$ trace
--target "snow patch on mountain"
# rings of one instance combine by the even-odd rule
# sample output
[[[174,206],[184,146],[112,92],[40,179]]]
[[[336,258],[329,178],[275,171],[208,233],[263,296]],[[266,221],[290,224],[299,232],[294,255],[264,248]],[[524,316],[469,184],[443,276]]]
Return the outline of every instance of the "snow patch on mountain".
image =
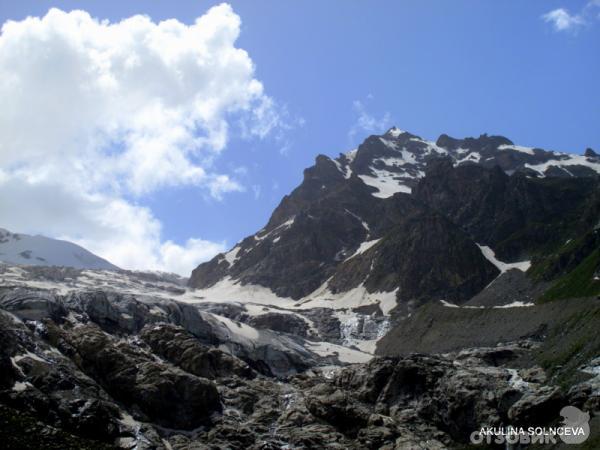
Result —
[[[346,259],[348,260],[355,257],[356,256],[365,252],[371,248],[378,243],[381,239],[382,238],[379,238],[361,243],[357,250],[350,256]]]
[[[501,261],[496,258],[495,253],[490,247],[477,244],[481,251],[484,257],[503,273],[509,270],[513,269],[517,269],[526,272],[531,266],[531,261],[524,261],[512,263],[505,263]]]
[[[235,246],[233,249],[223,255],[223,256],[225,260],[229,265],[231,267],[236,263],[239,258],[239,252],[242,248],[239,246]]]
[[[534,151],[533,148],[516,145],[503,144],[498,147],[498,150],[512,150],[524,153],[531,155],[534,155]]]
[[[359,221],[360,221],[363,227],[367,232],[368,233],[370,233],[370,228],[367,222],[365,221],[359,216],[352,212],[347,209],[344,211]]]
[[[309,308],[322,307],[334,309],[341,309],[354,308],[369,305],[378,304],[384,315],[389,315],[389,313],[397,304],[396,296],[398,288],[392,291],[386,292],[375,292],[369,293],[363,283],[356,287],[345,292],[332,293],[328,286],[328,279],[321,287],[305,298],[299,301],[299,308]]]
[[[528,307],[535,306],[535,304],[531,302],[515,301],[508,304],[503,305],[499,305],[493,306],[493,308],[498,309],[510,308],[521,307]]]
[[[341,362],[348,363],[365,363],[371,360],[373,356],[372,354],[327,342],[313,342],[307,341],[306,345],[309,350],[323,357],[337,357]]]
[[[477,152],[471,152],[465,157],[456,161],[454,165],[457,166],[467,162],[476,163],[480,162],[481,158],[481,154]]]
[[[411,193],[412,189],[404,184],[402,184],[395,179],[399,174],[383,170],[371,169],[375,176],[363,175],[359,175],[359,177],[364,183],[377,189],[378,192],[372,193],[373,196],[381,198],[386,198],[390,197],[396,193]]]
[[[231,334],[252,341],[256,341],[259,337],[259,332],[254,328],[247,325],[243,323],[234,321],[228,318],[221,316],[216,316],[219,321],[225,325]]]
[[[571,176],[575,176],[570,172],[568,171],[567,167],[578,166],[583,166],[593,170],[600,175],[600,158],[591,158],[581,155],[561,154],[564,159],[551,159],[546,162],[534,165],[526,163],[525,167],[535,171],[544,178],[548,169],[552,167],[559,167],[566,171]]]
[[[292,307],[298,302],[290,298],[277,296],[271,289],[262,286],[249,284],[243,285],[238,281],[227,276],[212,286],[204,289],[188,290],[184,295],[179,298],[182,301],[192,303],[201,302],[224,303],[253,303],[261,305],[277,305],[286,308]]]
[[[425,140],[418,137],[412,137],[409,141],[417,142],[425,145],[426,149],[426,154],[431,155],[429,154],[435,153],[439,155],[447,155],[448,151],[444,148],[440,147],[435,143],[431,141]]]
[[[384,158],[379,158],[374,160],[376,161],[380,161],[387,166],[393,167],[397,167],[402,166],[408,163],[408,161],[403,158],[391,157],[386,157]]]
[[[440,302],[444,307],[453,308],[472,309],[483,309],[486,307],[482,306],[464,305],[462,306],[449,302],[445,300],[440,300]]]
[[[286,221],[267,233],[262,235],[260,235],[266,231],[262,230],[253,236],[255,240],[260,241],[265,239],[275,233],[280,232],[292,226],[295,220],[295,217],[292,217]]]
[[[440,300],[440,303],[445,307],[451,308],[474,309],[505,309],[509,308],[530,307],[535,306],[535,304],[530,302],[516,301],[503,305],[498,305],[489,307],[474,305],[457,305],[453,303],[449,302],[445,300]]]
[[[398,146],[396,142],[383,138],[380,137],[379,140],[387,147],[393,150],[397,150],[398,148]]]
[[[354,149],[352,150],[351,150],[344,154],[349,163],[353,162],[356,156],[358,149]]]
[[[386,134],[396,138],[405,133],[407,132],[396,127],[393,127],[387,131]]]
[[[34,386],[30,384],[32,383],[26,382],[22,382],[16,381],[18,382],[15,382],[12,388],[12,391],[15,392],[21,392],[29,388],[31,388]]]
[[[203,302],[220,303],[239,303],[243,304],[250,303],[267,306],[276,305],[280,308],[295,310],[311,309],[321,307],[333,309],[345,309],[377,304],[386,316],[396,305],[396,297],[397,289],[389,292],[377,292],[369,293],[362,284],[346,292],[332,293],[328,286],[329,279],[323,285],[307,296],[299,300],[286,297],[280,297],[268,288],[262,286],[249,284],[242,285],[239,281],[232,279],[228,276],[209,288],[189,290],[178,298],[178,300],[191,303]]]

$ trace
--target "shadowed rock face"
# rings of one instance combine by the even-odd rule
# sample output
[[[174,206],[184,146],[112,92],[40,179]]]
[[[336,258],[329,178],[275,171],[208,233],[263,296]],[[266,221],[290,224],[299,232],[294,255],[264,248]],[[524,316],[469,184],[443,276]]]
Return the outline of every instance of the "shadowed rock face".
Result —
[[[318,158],[314,170],[306,170],[304,182],[290,196],[286,196],[273,214],[267,226],[254,236],[246,238],[238,246],[237,261],[231,266],[221,255],[194,270],[189,282],[190,286],[200,288],[209,287],[227,275],[240,280],[244,284],[257,284],[269,287],[280,296],[300,298],[315,290],[330,276],[337,264],[364,240],[368,233],[362,221],[367,221],[378,211],[370,211],[368,207],[371,196],[370,189],[357,179],[347,182],[330,159]],[[331,170],[338,174],[338,178],[328,179]]]
[[[426,176],[415,189],[414,194],[416,198],[442,214],[459,226],[477,241],[491,246],[501,258],[508,260],[526,259],[550,243],[555,243],[562,237],[577,232],[581,227],[581,219],[591,207],[599,188],[598,178],[542,179],[529,178],[523,174],[507,175],[498,167],[490,170],[476,165],[454,167],[449,159],[439,159],[429,165]]]
[[[158,363],[149,355],[129,345],[124,345],[94,325],[87,325],[71,330],[65,330],[48,323],[48,334],[51,342],[63,353],[70,354],[84,373],[97,381],[116,400],[129,407],[137,406],[145,417],[151,417],[158,424],[169,428],[192,429],[209,421],[211,415],[221,410],[218,392],[214,383],[181,370]]]
[[[272,330],[304,337],[308,336],[309,325],[306,321],[295,315],[290,314],[266,313],[258,316],[250,317],[247,323],[257,329],[268,329]]]
[[[379,243],[367,251],[341,264],[329,284],[334,291],[343,291],[356,286],[362,280],[369,291],[390,291],[398,288],[397,298],[403,303],[418,304],[429,300],[448,299],[459,302],[467,301],[498,275],[499,271],[483,257],[478,247],[459,229],[442,216],[435,213],[424,211],[404,218],[383,237]]]
[[[201,377],[213,380],[219,378],[235,375],[245,378],[252,378],[257,374],[244,362],[218,349],[201,344],[195,337],[184,329],[173,325],[161,324],[162,325],[146,326],[140,334],[140,338],[149,346],[154,353],[190,373]]]

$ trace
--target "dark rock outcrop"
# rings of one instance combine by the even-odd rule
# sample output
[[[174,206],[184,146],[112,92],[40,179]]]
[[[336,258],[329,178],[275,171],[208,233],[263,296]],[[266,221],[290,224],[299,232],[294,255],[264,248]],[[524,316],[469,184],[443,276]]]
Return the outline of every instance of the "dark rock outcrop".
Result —
[[[417,305],[429,300],[447,299],[458,302],[465,302],[491,282],[499,274],[498,270],[485,259],[476,245],[460,230],[437,213],[425,212],[415,214],[402,220],[384,236],[380,242],[367,251],[343,263],[338,269],[329,284],[334,292],[347,290],[363,280],[368,291],[391,291],[398,287],[397,298],[405,302]]]
[[[253,316],[248,319],[247,323],[257,329],[268,329],[284,333],[292,334],[297,336],[308,337],[309,326],[307,322],[296,315],[280,313],[274,313],[270,312],[257,316]]]
[[[171,428],[186,429],[193,429],[210,421],[210,415],[222,411],[216,386],[208,380],[157,362],[150,356],[128,343],[120,342],[93,325],[84,325],[73,330],[67,330],[48,324],[49,341],[63,353],[68,354],[77,364],[82,371],[100,383],[107,392],[120,402],[131,408],[139,408],[143,418],[151,418],[160,425]]]
[[[140,332],[140,337],[152,350],[156,354],[184,370],[197,376],[213,380],[218,378],[234,376],[245,378],[253,378],[255,374],[248,364],[239,359],[216,348],[203,345],[192,335],[180,327],[164,324],[147,326]]]

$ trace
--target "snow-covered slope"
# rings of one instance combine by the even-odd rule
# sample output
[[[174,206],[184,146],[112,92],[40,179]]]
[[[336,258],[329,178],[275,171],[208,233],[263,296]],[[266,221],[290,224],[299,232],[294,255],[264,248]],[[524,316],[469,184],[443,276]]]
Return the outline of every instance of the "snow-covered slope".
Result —
[[[72,267],[82,269],[99,269],[114,270],[119,268],[106,260],[71,242],[49,238],[39,235],[34,236],[23,234],[12,233],[5,229],[0,228],[0,261],[16,264],[28,265],[61,266]]]

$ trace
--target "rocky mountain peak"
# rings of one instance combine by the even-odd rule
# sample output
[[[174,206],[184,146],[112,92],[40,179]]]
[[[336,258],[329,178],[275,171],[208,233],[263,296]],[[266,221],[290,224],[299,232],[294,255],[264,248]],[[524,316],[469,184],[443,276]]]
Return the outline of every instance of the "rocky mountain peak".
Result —
[[[334,159],[319,154],[313,166],[305,170],[302,183],[282,199],[264,228],[236,245],[231,251],[199,266],[190,278],[190,287],[207,289],[226,281],[246,285],[258,285],[286,298],[309,300],[317,295],[342,295],[363,288],[367,297],[377,292],[397,292],[399,301],[411,302],[419,291],[427,292],[413,283],[415,279],[431,279],[438,288],[429,294],[431,298],[443,292],[457,301],[463,300],[485,286],[494,276],[494,271],[486,268],[486,261],[474,244],[497,245],[501,255],[510,259],[525,258],[537,247],[532,239],[525,244],[510,237],[518,228],[539,216],[550,217],[556,213],[551,200],[565,208],[580,204],[580,195],[587,188],[581,187],[576,200],[559,190],[529,180],[560,177],[573,178],[596,178],[600,172],[598,157],[560,153],[516,145],[507,137],[483,134],[476,138],[457,139],[443,133],[434,143],[394,126],[382,135],[370,135],[357,148]],[[416,273],[407,274],[410,267],[395,262],[395,252],[411,253],[414,263],[423,254],[437,253],[436,258],[452,266],[442,274],[427,274],[431,264],[423,263]],[[425,223],[429,224],[430,232],[454,236],[453,241],[433,240],[425,235]],[[396,238],[398,233],[411,237],[418,245]],[[468,279],[467,273],[478,273],[474,279]],[[463,255],[453,260],[452,251]],[[449,215],[452,220],[441,220]]]

